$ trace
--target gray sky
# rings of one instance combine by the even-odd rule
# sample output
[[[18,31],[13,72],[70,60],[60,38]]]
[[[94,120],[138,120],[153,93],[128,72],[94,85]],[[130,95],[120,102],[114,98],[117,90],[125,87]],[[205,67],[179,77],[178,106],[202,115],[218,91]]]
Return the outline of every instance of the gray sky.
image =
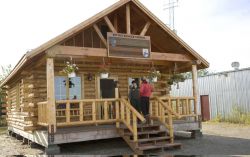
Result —
[[[176,28],[179,36],[194,49],[210,62],[210,70],[214,71],[231,70],[231,62],[236,61],[240,61],[241,68],[250,67],[249,57],[250,49],[249,39],[250,37],[250,0],[179,0],[179,6],[176,10]],[[1,55],[0,60],[0,65],[12,64],[14,66],[25,52],[38,46],[83,21],[116,2],[118,0],[92,0],[90,1],[84,0],[6,0],[0,2],[0,51]],[[167,12],[163,12],[163,6],[164,0],[140,0],[144,5],[163,21],[166,22],[168,18]]]

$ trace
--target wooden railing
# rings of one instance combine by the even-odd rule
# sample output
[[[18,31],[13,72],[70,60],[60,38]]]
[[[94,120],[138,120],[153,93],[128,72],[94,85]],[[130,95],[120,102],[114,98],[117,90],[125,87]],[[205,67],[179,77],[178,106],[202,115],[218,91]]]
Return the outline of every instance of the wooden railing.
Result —
[[[113,98],[115,99],[95,99],[73,100],[62,100],[56,101],[56,126],[61,127],[66,126],[94,124],[94,125],[108,123],[116,123],[117,128],[120,127],[120,123],[123,123],[130,131],[133,135],[134,141],[138,141],[137,128],[137,120],[145,121],[144,117],[134,109],[128,101],[124,99],[119,99]],[[38,105],[38,124],[43,126],[47,126],[46,111],[47,113],[47,102],[39,102]]]
[[[131,105],[126,99],[119,99],[121,100],[120,107],[121,118],[120,118],[121,120],[126,126],[133,134],[133,140],[136,141],[138,140],[137,127],[137,119],[143,122],[145,121],[145,118],[133,107]],[[132,119],[131,117],[132,115]]]
[[[174,141],[173,118],[174,119],[178,119],[190,117],[196,117],[197,115],[194,103],[194,98],[192,97],[169,97],[166,96],[162,97],[156,97],[152,98],[150,106],[150,117],[159,121],[168,129],[170,138],[170,142],[173,143]]]

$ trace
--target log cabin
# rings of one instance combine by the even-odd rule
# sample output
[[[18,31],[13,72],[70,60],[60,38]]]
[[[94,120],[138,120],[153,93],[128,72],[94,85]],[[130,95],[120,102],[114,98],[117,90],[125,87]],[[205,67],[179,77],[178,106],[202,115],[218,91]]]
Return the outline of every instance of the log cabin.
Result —
[[[181,144],[174,142],[174,131],[190,131],[194,134],[201,128],[197,106],[197,69],[209,68],[209,63],[187,44],[137,0],[121,0],[87,20],[81,23],[24,55],[5,80],[1,82],[1,87],[6,87],[7,115],[8,131],[45,147],[46,152],[55,152],[60,150],[59,144],[122,137],[135,153],[141,154],[148,150],[180,147]],[[161,72],[161,77],[158,81],[153,83],[154,89],[150,101],[150,125],[139,124],[145,121],[143,115],[133,108],[128,99],[129,87],[132,80],[137,80],[138,84],[141,77],[148,76],[152,67]],[[167,80],[171,74],[175,73],[192,72],[193,80],[193,97],[172,97],[168,94],[170,89]],[[61,72],[68,61],[77,65],[76,77],[70,77]],[[105,79],[100,77],[100,68],[100,67],[107,64],[109,76]]]

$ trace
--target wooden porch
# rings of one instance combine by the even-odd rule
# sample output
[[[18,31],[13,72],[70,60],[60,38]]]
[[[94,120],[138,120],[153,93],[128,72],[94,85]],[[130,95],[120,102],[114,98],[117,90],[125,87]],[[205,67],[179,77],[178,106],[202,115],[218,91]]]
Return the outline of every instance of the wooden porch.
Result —
[[[189,127],[186,126],[186,131],[190,129],[199,129],[197,118],[197,113],[193,97],[183,97],[177,98],[164,96],[166,97],[156,97],[151,99],[150,110],[150,115],[151,121],[149,125],[142,124],[145,120],[143,116],[135,110],[127,100],[123,98],[105,99],[94,99],[72,100],[62,100],[56,101],[56,115],[56,125],[50,128],[59,131],[52,133],[48,132],[47,136],[48,138],[48,146],[51,145],[70,142],[74,142],[89,140],[93,140],[110,138],[121,137],[127,142],[131,149],[138,153],[143,153],[144,150],[156,148],[181,146],[174,143],[174,129],[179,130],[185,130],[185,124],[189,125]],[[38,125],[49,127],[49,117],[47,112],[48,106],[48,102],[40,102],[38,105]],[[66,136],[72,138],[72,129],[77,131],[77,138],[69,139],[59,138]],[[146,144],[155,140],[160,144],[159,146],[155,145],[151,148]],[[159,136],[148,137],[142,136],[146,131],[149,134],[156,134],[160,133]],[[89,135],[90,137],[92,131],[101,136],[91,136],[93,138],[84,138]],[[177,119],[182,119],[182,123],[174,123]],[[169,139],[168,145],[165,141]],[[192,127],[196,124],[196,128]],[[164,145],[161,143],[165,142]],[[147,130],[145,130],[146,126]]]

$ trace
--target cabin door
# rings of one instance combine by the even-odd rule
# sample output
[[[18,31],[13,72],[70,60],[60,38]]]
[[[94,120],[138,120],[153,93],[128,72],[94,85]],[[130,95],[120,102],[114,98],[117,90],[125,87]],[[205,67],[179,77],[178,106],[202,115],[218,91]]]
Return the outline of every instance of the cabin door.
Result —
[[[201,95],[200,99],[201,103],[201,109],[202,121],[209,121],[210,119],[210,113],[209,100],[209,96],[207,95]]]
[[[115,98],[115,83],[114,79],[100,79],[100,97],[103,98]]]

